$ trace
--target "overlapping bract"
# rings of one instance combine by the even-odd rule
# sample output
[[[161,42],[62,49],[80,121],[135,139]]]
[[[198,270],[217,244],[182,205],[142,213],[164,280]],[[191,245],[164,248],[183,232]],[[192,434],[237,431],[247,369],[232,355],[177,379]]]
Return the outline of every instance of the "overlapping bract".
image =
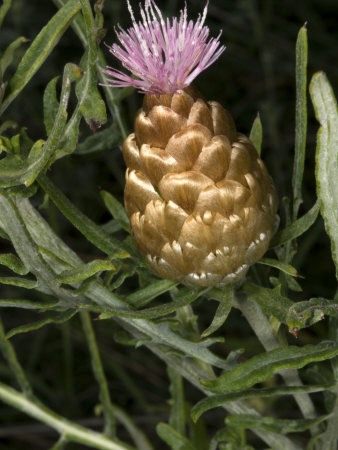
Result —
[[[139,250],[147,259],[152,269],[162,277],[181,281],[186,284],[205,286],[231,283],[243,277],[251,264],[259,260],[266,251],[276,222],[277,199],[273,183],[255,149],[248,138],[238,133],[230,114],[217,102],[206,103],[190,87],[174,94],[145,96],[143,106],[135,120],[135,134],[131,134],[124,142],[123,152],[127,167],[125,198],[125,207],[130,220],[134,239]]]

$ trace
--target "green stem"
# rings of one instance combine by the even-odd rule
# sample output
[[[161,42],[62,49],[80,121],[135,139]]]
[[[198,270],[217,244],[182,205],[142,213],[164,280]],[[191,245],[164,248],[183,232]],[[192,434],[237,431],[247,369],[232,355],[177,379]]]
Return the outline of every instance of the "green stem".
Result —
[[[32,389],[28,380],[18,360],[14,349],[10,341],[6,338],[6,334],[0,317],[0,348],[17,381],[20,387],[27,397],[33,397]]]
[[[282,348],[281,344],[274,334],[268,320],[257,303],[249,300],[246,296],[237,296],[236,300],[238,308],[240,309],[266,351],[270,351],[277,348]],[[294,395],[295,399],[302,413],[305,418],[311,418],[316,417],[315,409],[311,399],[307,393],[299,393]],[[290,369],[282,371],[280,374],[288,386],[299,386],[303,384],[296,370]]]
[[[126,445],[109,439],[101,434],[81,426],[68,420],[63,417],[58,415],[44,406],[29,399],[20,393],[0,382],[0,399],[11,406],[21,411],[47,425],[59,432],[66,440],[89,446],[96,449],[109,450],[132,450],[132,447]]]
[[[83,329],[91,356],[92,366],[93,372],[100,389],[99,397],[103,407],[103,412],[105,420],[104,434],[109,437],[115,437],[115,424],[114,409],[110,397],[108,385],[104,371],[96,340],[96,339],[89,312],[81,311],[80,313]]]

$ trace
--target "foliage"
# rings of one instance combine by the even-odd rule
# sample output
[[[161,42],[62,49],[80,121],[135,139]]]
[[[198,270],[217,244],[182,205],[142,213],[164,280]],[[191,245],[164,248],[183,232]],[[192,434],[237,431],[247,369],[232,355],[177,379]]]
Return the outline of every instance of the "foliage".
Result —
[[[322,214],[338,274],[337,247],[338,243],[337,204],[338,113],[334,93],[324,72],[315,73],[310,83],[310,95],[320,127],[317,138],[316,163],[317,200],[309,194],[303,179],[307,181],[307,104],[308,43],[306,25],[300,29],[296,46],[296,129],[290,198],[284,199],[283,225],[271,241],[270,253],[250,270],[245,281],[225,288],[189,288],[172,281],[157,279],[137,252],[129,235],[129,224],[120,200],[122,191],[119,146],[126,135],[128,112],[134,110],[133,90],[108,89],[101,69],[106,63],[101,44],[105,31],[103,27],[103,0],[91,5],[89,0],[55,0],[56,9],[33,40],[16,36],[2,51],[0,62],[0,114],[0,246],[0,304],[4,326],[0,323],[0,348],[3,359],[0,365],[0,415],[9,422],[23,420],[23,413],[53,429],[59,434],[59,440],[53,444],[54,434],[33,448],[74,448],[78,445],[101,449],[245,449],[269,447],[275,449],[335,449],[338,440],[337,419],[338,344],[337,327],[338,298],[334,297],[335,281],[332,273],[328,288],[317,280],[323,293],[313,295],[300,274],[308,275],[299,262],[316,235],[314,231]],[[44,67],[53,65],[54,52],[70,37],[83,47],[80,55],[63,62],[44,84],[44,91],[36,102],[42,105],[38,132],[27,131],[17,108]],[[265,119],[269,136],[274,126],[273,115],[260,114],[254,120],[250,135],[258,152],[264,148]],[[100,181],[108,165],[117,181],[89,183],[88,172],[98,169]],[[0,24],[4,27],[17,1],[6,0],[0,8]],[[257,35],[261,26],[253,2],[247,1],[242,5],[254,22]],[[93,374],[82,373],[88,351]],[[5,448],[26,448],[13,438]],[[95,379],[97,388],[88,401],[88,388]],[[94,422],[78,421],[85,415],[98,419]],[[308,255],[312,265],[319,264],[315,255]],[[217,407],[216,414],[210,418],[206,412]],[[146,415],[153,427],[139,420]],[[77,357],[74,342],[82,349]]]

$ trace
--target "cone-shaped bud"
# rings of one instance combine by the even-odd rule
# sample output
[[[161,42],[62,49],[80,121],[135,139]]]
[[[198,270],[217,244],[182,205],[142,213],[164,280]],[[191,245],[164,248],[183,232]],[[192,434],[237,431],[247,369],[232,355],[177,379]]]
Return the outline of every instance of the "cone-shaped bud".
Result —
[[[111,86],[134,86],[145,93],[143,108],[136,117],[135,130],[124,142],[123,152],[127,168],[125,198],[125,205],[136,245],[156,273],[165,278],[179,280],[188,285],[210,286],[231,283],[243,277],[251,264],[259,260],[266,251],[274,228],[277,205],[275,189],[262,161],[248,138],[238,133],[230,115],[218,102],[205,102],[190,86],[195,77],[218,58],[226,47],[220,45],[219,37],[209,39],[209,28],[204,25],[208,3],[196,21],[188,20],[186,7],[182,10],[179,18],[164,19],[154,0],[145,0],[144,9],[140,5],[141,21],[137,22],[127,0],[133,26],[126,30],[119,29],[116,34],[121,44],[113,44],[110,50],[133,75],[128,75],[110,67],[104,70]]]
[[[191,87],[172,94],[161,95],[145,94],[142,110],[138,113],[135,123],[135,134],[131,134],[124,142],[123,153],[127,167],[125,197],[125,206],[131,225],[134,240],[139,250],[147,259],[153,270],[162,277],[181,281],[186,284],[203,286],[218,285],[235,282],[244,276],[250,265],[260,259],[266,251],[276,223],[277,198],[274,187],[263,163],[249,139],[236,131],[235,125],[229,113],[217,102],[205,102]]]

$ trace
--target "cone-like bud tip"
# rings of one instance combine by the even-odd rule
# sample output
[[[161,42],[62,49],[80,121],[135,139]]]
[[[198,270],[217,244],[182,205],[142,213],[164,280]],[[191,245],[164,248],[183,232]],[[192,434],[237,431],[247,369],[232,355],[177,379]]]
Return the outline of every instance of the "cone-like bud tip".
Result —
[[[120,44],[114,44],[109,48],[111,53],[120,60],[125,68],[130,71],[131,76],[108,66],[104,71],[109,77],[108,81],[110,86],[120,87],[133,86],[143,93],[160,94],[171,94],[190,85],[195,78],[205,69],[215,62],[225,49],[219,42],[220,34],[215,38],[209,38],[209,28],[203,24],[206,18],[208,3],[206,5],[203,12],[196,21],[188,20],[186,4],[180,14],[180,18],[164,19],[154,0],[145,0],[144,8],[140,5],[141,22],[137,22],[130,4],[127,0],[133,26],[124,31],[119,25],[116,33]]]

